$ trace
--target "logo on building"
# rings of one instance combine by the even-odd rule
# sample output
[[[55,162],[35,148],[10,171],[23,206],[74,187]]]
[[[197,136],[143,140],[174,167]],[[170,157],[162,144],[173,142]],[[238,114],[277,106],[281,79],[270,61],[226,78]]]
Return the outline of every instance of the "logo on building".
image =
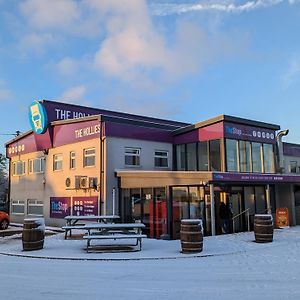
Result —
[[[46,110],[45,109],[43,105],[39,102],[34,102],[30,105],[29,110],[29,119],[31,127],[36,134],[41,134],[45,132],[47,128],[48,123]]]

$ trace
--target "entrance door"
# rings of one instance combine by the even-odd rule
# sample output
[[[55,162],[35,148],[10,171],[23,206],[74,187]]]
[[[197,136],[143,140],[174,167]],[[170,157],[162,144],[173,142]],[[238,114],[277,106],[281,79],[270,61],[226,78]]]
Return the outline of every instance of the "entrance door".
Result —
[[[245,215],[240,213],[244,212],[243,211],[242,194],[239,192],[235,193],[233,193],[229,194],[229,206],[231,210],[232,214],[232,230],[233,232],[237,232],[244,231],[245,229]]]

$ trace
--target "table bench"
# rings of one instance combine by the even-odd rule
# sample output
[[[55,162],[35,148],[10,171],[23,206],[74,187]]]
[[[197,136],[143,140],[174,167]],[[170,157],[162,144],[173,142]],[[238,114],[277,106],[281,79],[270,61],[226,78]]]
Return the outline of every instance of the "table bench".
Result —
[[[65,230],[65,239],[67,239],[68,233],[69,231],[69,235],[71,238],[72,234],[72,230],[75,229],[86,229],[84,226],[87,224],[82,222],[78,224],[78,221],[92,221],[105,223],[112,222],[116,220],[120,219],[120,217],[115,215],[90,215],[88,216],[67,216],[64,218],[66,221],[66,225],[61,228]]]

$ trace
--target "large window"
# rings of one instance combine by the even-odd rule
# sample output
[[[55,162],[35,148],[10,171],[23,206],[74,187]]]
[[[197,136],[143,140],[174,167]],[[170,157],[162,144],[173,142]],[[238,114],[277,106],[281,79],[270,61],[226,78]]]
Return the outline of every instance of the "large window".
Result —
[[[43,216],[43,201],[34,199],[28,199],[27,202],[27,213],[28,215],[32,215]]]
[[[226,139],[226,155],[227,167],[227,171],[231,172],[236,171],[238,171],[238,143],[236,140]]]
[[[247,141],[239,141],[239,151],[240,155],[239,158],[240,168],[240,172],[251,172],[251,143]]]
[[[190,171],[197,171],[197,150],[196,143],[190,143],[188,144],[187,145],[187,170]]]
[[[185,149],[185,144],[181,144],[183,145],[177,145],[176,148],[176,166],[178,171],[185,171],[186,167],[186,163],[185,154],[186,154]]]
[[[70,154],[70,160],[69,165],[70,163],[70,169],[75,169],[76,167],[76,153],[73,151],[71,151]]]
[[[154,159],[154,163],[155,167],[166,168],[170,167],[169,166],[168,157],[168,151],[158,150],[156,150],[155,153]]]
[[[44,171],[44,162],[45,162],[43,157],[39,157],[41,158],[31,159],[28,162],[28,164],[29,174],[38,173],[43,173]]]
[[[141,149],[139,148],[126,147],[125,150],[125,165],[128,166],[140,166],[140,155]]]
[[[273,146],[272,144],[265,144],[263,145],[264,157],[264,172],[267,173],[274,173],[275,171],[275,162]]]
[[[12,200],[11,203],[12,214],[24,214],[25,210],[25,201],[23,200]]]
[[[220,146],[220,140],[213,140],[209,141],[209,154],[210,170],[213,171],[220,171],[221,169],[221,165]]]
[[[20,176],[25,174],[25,161],[16,161],[18,162],[13,162],[12,166],[13,176]]]
[[[208,142],[206,141],[201,141],[203,142],[198,142],[198,165],[199,171],[208,171],[208,166],[209,168],[208,161]]]
[[[91,148],[87,149],[84,149],[84,153],[83,162],[84,167],[91,167],[95,166],[95,148]]]
[[[252,145],[252,171],[257,173],[261,173],[262,171],[262,156],[261,152],[262,144],[260,143],[253,142]]]
[[[63,166],[63,155],[61,154],[55,154],[53,157],[53,170],[55,171],[62,170]]]

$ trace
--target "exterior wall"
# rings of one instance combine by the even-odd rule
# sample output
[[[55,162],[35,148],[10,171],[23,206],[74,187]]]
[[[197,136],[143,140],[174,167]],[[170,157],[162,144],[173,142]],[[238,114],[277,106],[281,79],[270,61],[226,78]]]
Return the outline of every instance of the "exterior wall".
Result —
[[[66,224],[63,219],[50,218],[50,197],[95,196],[99,196],[99,192],[92,189],[84,190],[75,190],[75,175],[94,177],[97,177],[98,181],[100,172],[99,167],[100,162],[99,151],[99,138],[87,141],[81,142],[50,149],[48,155],[44,155],[43,152],[36,152],[12,157],[11,162],[21,160],[26,161],[25,175],[21,176],[11,176],[11,200],[25,200],[25,215],[19,215],[11,214],[12,222],[23,222],[24,217],[28,217],[27,213],[27,199],[32,199],[43,200],[44,206],[44,216],[46,224],[52,226],[60,226]],[[28,160],[36,157],[45,157],[45,172],[40,174],[28,174]],[[96,151],[96,158],[95,167],[83,167],[83,149],[95,147]],[[53,171],[53,154],[63,154],[63,170],[59,171]],[[69,164],[69,159],[70,151],[76,151],[76,169],[70,169]],[[65,184],[66,178],[71,178],[71,185],[68,191]]]
[[[284,161],[285,173],[287,173],[291,174],[291,162],[297,162],[297,169],[296,173],[299,174],[300,172],[300,157],[296,156],[290,156],[284,155]]]
[[[289,221],[292,226],[296,225],[295,204],[295,198],[293,186],[292,184],[277,184],[279,185],[275,185],[276,201],[276,207],[279,208],[283,207],[287,207],[289,211]]]
[[[173,159],[172,155],[173,147],[171,143],[165,143],[121,138],[111,137],[107,137],[105,144],[106,151],[105,160],[106,161],[105,166],[105,184],[106,190],[105,194],[107,206],[106,207],[106,213],[112,213],[112,191],[115,187],[116,195],[116,213],[118,213],[118,183],[115,174],[116,169],[138,170],[136,171],[146,170],[150,170],[163,171],[172,170],[172,165]],[[140,163],[140,167],[129,167],[125,166],[125,154],[124,156],[125,147],[135,147],[141,149]],[[165,150],[169,152],[169,168],[154,168],[154,154],[155,150]]]

